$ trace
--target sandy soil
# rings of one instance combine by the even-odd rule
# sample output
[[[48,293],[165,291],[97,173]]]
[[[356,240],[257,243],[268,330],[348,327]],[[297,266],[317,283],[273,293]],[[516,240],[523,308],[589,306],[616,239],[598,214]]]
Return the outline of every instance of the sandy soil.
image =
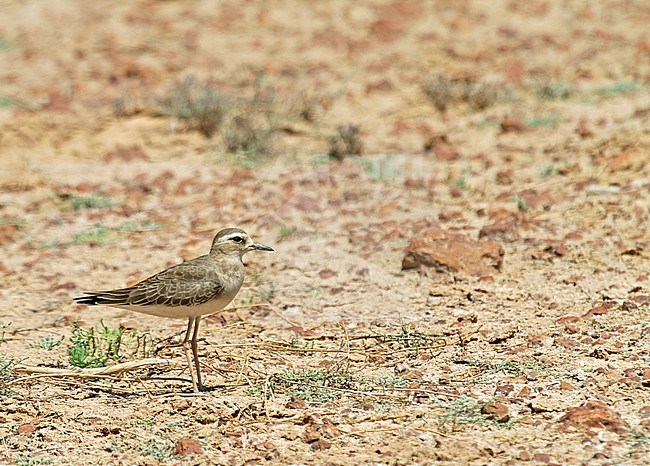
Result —
[[[182,1],[56,2],[0,2],[0,278],[0,464],[355,464],[646,464],[650,455],[650,55],[650,5],[644,1],[455,2],[442,0],[285,2]],[[277,253],[247,255],[247,281],[229,311],[209,318],[202,328],[200,350],[209,392],[193,395],[178,342],[186,323],[110,309],[76,306],[70,299],[84,290],[122,287],[172,264],[206,252],[217,229],[238,225]],[[500,274],[476,276],[461,271],[401,270],[404,251],[413,236],[431,226],[496,243],[506,252]],[[117,376],[87,379],[57,374],[35,374],[36,368],[73,369],[69,354],[79,330],[102,328],[124,330],[123,345],[108,365],[156,357],[168,361]],[[170,106],[184,78],[222,95],[229,112],[210,138]],[[358,126],[364,154],[329,158],[338,127]],[[241,120],[263,136],[257,146],[238,151],[229,144]]]

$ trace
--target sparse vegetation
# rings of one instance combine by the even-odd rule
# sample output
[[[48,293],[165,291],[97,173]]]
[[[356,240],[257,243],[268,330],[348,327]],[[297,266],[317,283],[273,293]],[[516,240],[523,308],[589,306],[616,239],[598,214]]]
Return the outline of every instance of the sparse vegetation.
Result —
[[[13,458],[13,464],[17,466],[32,466],[53,464],[55,459],[43,456],[38,456],[37,453],[27,453],[25,454],[21,454]]]
[[[326,403],[340,398],[344,394],[340,389],[348,390],[355,388],[355,381],[348,371],[336,371],[328,372],[321,369],[297,370],[289,369],[272,377],[266,390],[272,392],[281,388],[290,394],[311,403],[318,404]],[[258,387],[256,391],[261,392],[266,388]]]
[[[246,157],[251,158],[261,155],[267,155],[271,153],[271,143],[274,129],[267,117],[263,114],[248,113],[233,116],[223,130],[226,151],[230,153],[240,154]]]
[[[275,295],[276,290],[275,286],[272,282],[268,287],[258,292],[261,301],[264,302],[270,302],[273,298]]]
[[[5,395],[7,392],[6,384],[11,376],[13,367],[15,363],[13,359],[7,356],[0,354],[0,395]]]
[[[639,85],[632,81],[623,81],[621,82],[617,82],[612,84],[599,87],[595,89],[594,93],[604,96],[613,96],[630,93],[637,92],[639,89]]]
[[[554,81],[546,84],[541,87],[538,93],[541,98],[549,100],[565,100],[570,98],[573,94],[573,89],[570,85],[565,82],[561,81]]]
[[[47,351],[51,351],[61,345],[65,337],[56,338],[54,334],[49,334],[37,341],[29,344],[29,347],[42,349]]]
[[[148,440],[140,445],[140,452],[145,456],[150,456],[159,462],[163,462],[169,459],[173,456],[174,446],[173,442],[167,438],[159,437],[157,438]]]
[[[99,208],[105,208],[110,207],[114,204],[111,198],[103,196],[89,196],[67,195],[63,195],[62,198],[65,199],[70,210],[77,210]]]
[[[537,128],[541,127],[550,128],[554,128],[558,126],[560,122],[560,117],[556,115],[541,115],[525,120],[525,125],[531,128]]]
[[[118,231],[129,232],[142,232],[159,230],[163,226],[161,223],[148,221],[149,222],[127,222],[123,224],[116,228]]]
[[[496,86],[488,83],[476,83],[466,78],[452,78],[442,75],[438,75],[430,78],[422,87],[424,92],[438,111],[443,112],[447,110],[452,104],[464,103],[474,110],[482,110],[494,104],[498,98],[499,93]]]
[[[73,242],[76,243],[86,243],[103,244],[109,241],[110,237],[108,229],[103,226],[99,225],[88,230],[75,234]]]
[[[72,366],[83,368],[103,367],[110,363],[116,363],[126,358],[127,351],[131,356],[141,355],[148,358],[151,345],[148,335],[138,335],[136,330],[127,333],[125,329],[111,329],[102,322],[97,326],[84,329],[76,325],[73,328],[70,340],[71,345],[68,349],[69,361]]]
[[[505,427],[509,427],[515,421],[511,420],[506,423],[496,423],[490,415],[482,414],[481,410],[488,403],[482,403],[470,397],[461,397],[447,403],[444,407],[445,412],[439,415],[438,419],[441,425],[449,425],[453,428],[456,426],[471,424],[478,425],[497,425]]]
[[[528,211],[528,207],[527,206],[526,201],[523,197],[519,196],[515,195],[517,196],[513,196],[513,201],[516,203],[518,211],[524,213]]]
[[[361,155],[363,151],[363,144],[359,132],[359,127],[355,125],[350,124],[338,126],[336,134],[329,139],[329,149],[328,153],[329,157],[337,160],[341,160],[347,156],[352,155]]]
[[[365,158],[361,159],[361,162],[367,177],[374,181],[391,181],[397,178],[401,174],[400,167],[395,164],[393,156],[389,154],[379,157]]]
[[[211,137],[220,129],[226,115],[232,106],[231,99],[215,87],[213,83],[205,80],[200,80],[193,76],[188,76],[175,83],[168,93],[167,97],[160,99],[159,104],[161,113],[177,119],[183,122],[190,128],[198,131],[206,137]]]
[[[297,227],[295,226],[281,225],[279,229],[279,232],[277,238],[279,240],[285,239],[290,237],[297,231]]]

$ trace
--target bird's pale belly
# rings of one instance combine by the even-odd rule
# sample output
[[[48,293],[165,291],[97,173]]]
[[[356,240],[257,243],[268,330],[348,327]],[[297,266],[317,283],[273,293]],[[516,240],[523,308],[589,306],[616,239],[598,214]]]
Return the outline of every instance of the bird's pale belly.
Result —
[[[111,306],[132,311],[161,317],[176,318],[181,318],[186,319],[190,317],[195,317],[213,314],[222,310],[233,300],[240,288],[238,288],[229,293],[224,293],[217,298],[202,304],[194,306],[180,306],[158,305],[139,306],[135,305]]]

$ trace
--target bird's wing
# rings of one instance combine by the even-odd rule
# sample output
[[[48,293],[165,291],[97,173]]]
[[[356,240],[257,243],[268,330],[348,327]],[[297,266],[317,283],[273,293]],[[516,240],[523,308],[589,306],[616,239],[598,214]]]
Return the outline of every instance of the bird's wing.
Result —
[[[213,270],[200,262],[196,263],[187,262],[173,266],[130,287],[116,290],[96,292],[86,292],[84,296],[74,299],[79,303],[83,304],[117,306],[195,306],[208,302],[223,291],[223,285]]]

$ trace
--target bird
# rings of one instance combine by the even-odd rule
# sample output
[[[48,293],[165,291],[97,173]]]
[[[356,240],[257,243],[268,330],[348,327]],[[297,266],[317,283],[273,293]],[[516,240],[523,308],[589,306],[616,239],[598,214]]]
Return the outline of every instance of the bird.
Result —
[[[209,253],[183,262],[165,269],[129,287],[105,291],[85,291],[82,296],[72,298],[76,303],[93,306],[100,305],[129,310],[160,317],[177,318],[186,318],[188,322],[182,344],[191,378],[194,392],[204,391],[198,355],[198,345],[197,340],[201,318],[221,311],[232,301],[239,291],[244,281],[244,272],[243,255],[251,251],[275,251],[271,247],[256,243],[252,239],[245,231],[239,228],[226,228],[219,231],[214,238]],[[195,377],[190,356],[191,349],[196,373]]]

